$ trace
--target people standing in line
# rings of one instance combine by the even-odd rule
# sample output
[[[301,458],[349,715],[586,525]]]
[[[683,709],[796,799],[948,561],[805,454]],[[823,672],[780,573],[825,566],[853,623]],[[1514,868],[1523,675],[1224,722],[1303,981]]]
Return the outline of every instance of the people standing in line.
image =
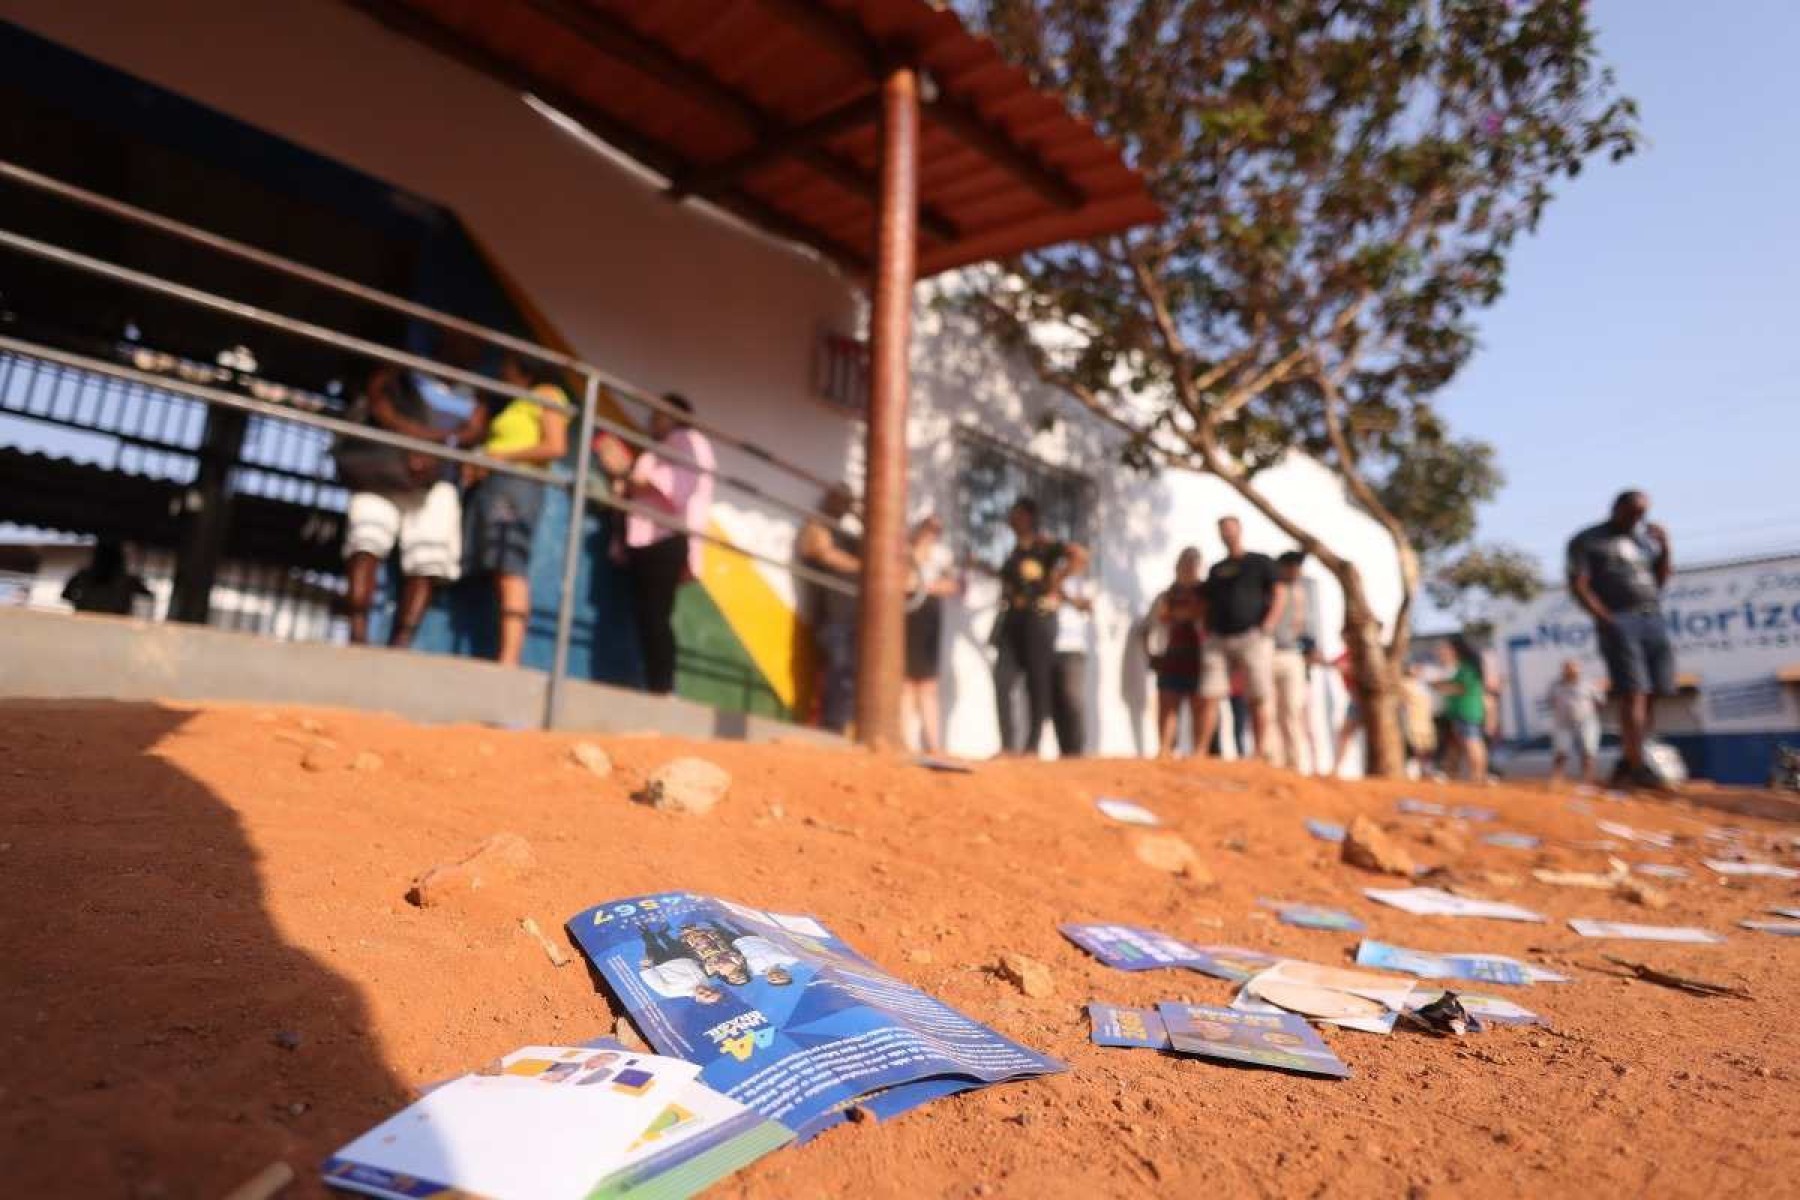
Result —
[[[1570,658],[1562,666],[1558,679],[1549,690],[1547,701],[1552,717],[1552,750],[1551,785],[1560,786],[1565,768],[1572,759],[1578,761],[1581,781],[1589,786],[1596,782],[1598,752],[1601,734],[1599,712],[1604,699],[1599,687],[1582,676],[1580,663]]]
[[[681,583],[699,575],[703,543],[685,530],[704,531],[713,496],[716,459],[710,439],[687,423],[694,405],[680,393],[666,393],[649,420],[652,444],[641,451],[626,471],[618,471],[618,451],[603,451],[603,464],[614,476],[614,492],[641,511],[627,511],[621,546],[615,548],[627,568],[644,669],[644,690],[657,695],[674,691],[678,647],[671,617]]]
[[[1287,600],[1271,631],[1273,650],[1271,658],[1272,699],[1274,708],[1269,758],[1276,764],[1302,772],[1319,769],[1316,753],[1303,759],[1301,752],[1302,739],[1311,745],[1311,695],[1308,657],[1318,641],[1311,625],[1311,618],[1300,589],[1305,554],[1292,550],[1277,558],[1277,575],[1287,589]]]
[[[465,494],[463,505],[469,521],[465,539],[465,565],[469,573],[492,575],[498,614],[497,663],[514,667],[521,662],[530,609],[530,566],[532,545],[543,504],[543,486],[536,481],[471,465],[464,469]],[[486,419],[483,453],[500,461],[540,467],[562,461],[568,452],[568,394],[549,373],[509,353],[502,361],[501,380],[519,391],[499,404]]]
[[[79,612],[126,616],[132,615],[136,599],[143,597],[152,597],[152,593],[141,578],[129,570],[123,546],[115,540],[103,538],[96,542],[88,565],[75,572],[67,581],[61,594],[63,599]]]
[[[942,541],[943,524],[935,514],[928,513],[913,525],[908,547],[908,593],[904,632],[905,668],[902,695],[903,713],[909,713],[919,728],[920,748],[925,755],[937,755],[941,749],[941,713],[939,699],[940,656],[944,600],[961,593],[962,585]]]
[[[1190,711],[1190,728],[1198,752],[1202,722],[1199,699],[1202,665],[1202,646],[1205,603],[1200,573],[1203,563],[1199,549],[1187,546],[1177,556],[1173,583],[1154,600],[1145,627],[1148,658],[1157,683],[1158,758],[1174,757],[1178,743],[1182,709]]]
[[[1613,778],[1616,784],[1660,786],[1661,780],[1646,762],[1645,745],[1654,727],[1654,697],[1674,694],[1675,668],[1673,649],[1661,605],[1661,594],[1673,570],[1669,536],[1660,524],[1645,522],[1651,504],[1645,492],[1630,489],[1616,497],[1608,520],[1578,532],[1568,545],[1566,572],[1571,593],[1593,618],[1599,647],[1609,674],[1611,692],[1619,706],[1621,757]]]
[[[1067,571],[1058,589],[1054,648],[1055,682],[1052,704],[1052,721],[1061,758],[1077,758],[1086,752],[1086,691],[1088,664],[1094,643],[1094,584],[1088,573],[1090,557],[1085,547],[1072,544],[1068,549]]]
[[[432,455],[345,437],[332,449],[339,479],[352,490],[346,513],[346,608],[351,643],[367,644],[369,620],[381,567],[398,546],[403,578],[388,642],[396,648],[409,647],[437,586],[454,581],[460,575],[463,537],[461,503],[456,485],[444,476],[443,463]],[[375,427],[421,440],[467,448],[479,442],[486,427],[486,415],[480,404],[471,404],[467,418],[448,435],[434,423],[431,409],[413,375],[390,364],[373,370],[351,414]]]
[[[1244,669],[1240,666],[1231,669],[1229,680],[1230,688],[1228,701],[1232,724],[1232,741],[1236,759],[1247,760],[1252,754],[1251,719],[1246,692],[1247,682]],[[1211,750],[1214,755],[1222,756],[1223,733],[1215,735]]]
[[[1218,521],[1227,556],[1213,566],[1205,585],[1205,621],[1208,640],[1202,657],[1201,708],[1202,726],[1196,738],[1196,748],[1209,747],[1219,724],[1219,706],[1231,693],[1231,672],[1242,669],[1257,754],[1268,753],[1267,700],[1272,690],[1273,626],[1279,622],[1288,600],[1288,586],[1280,577],[1270,557],[1243,549],[1241,521],[1229,516]]]
[[[819,503],[819,513],[802,528],[796,550],[802,564],[836,580],[842,587],[811,586],[808,609],[815,643],[821,656],[820,724],[835,733],[847,730],[854,716],[859,598],[857,590],[862,566],[862,539],[854,523],[854,499],[848,487],[838,483],[827,490]]]
[[[1446,697],[1445,712],[1449,719],[1456,755],[1461,758],[1466,777],[1473,782],[1488,782],[1486,733],[1486,711],[1489,686],[1481,655],[1464,636],[1458,635],[1439,645],[1440,662],[1451,671],[1449,678],[1439,685]]]
[[[1004,754],[1037,756],[1044,726],[1051,718],[1054,691],[1056,618],[1057,597],[1068,568],[1068,546],[1040,533],[1038,504],[1029,497],[1019,497],[1010,509],[1008,521],[1016,542],[1001,570],[1001,606],[991,639],[997,650],[994,673],[998,722]],[[1026,729],[1018,730],[1013,703],[1017,686],[1022,680],[1026,690]]]

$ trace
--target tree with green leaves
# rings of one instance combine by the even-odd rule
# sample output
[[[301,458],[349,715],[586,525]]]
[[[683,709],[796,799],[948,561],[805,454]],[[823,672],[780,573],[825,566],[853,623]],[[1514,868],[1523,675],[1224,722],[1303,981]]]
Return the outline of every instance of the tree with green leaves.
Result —
[[[1538,561],[1525,551],[1504,545],[1471,545],[1436,566],[1425,581],[1425,589],[1436,605],[1455,614],[1463,633],[1485,638],[1493,632],[1491,609],[1494,601],[1530,602],[1543,592],[1544,584]]]
[[[1128,463],[1214,472],[1336,577],[1346,598],[1346,642],[1369,727],[1372,771],[1392,774],[1404,763],[1396,700],[1423,543],[1450,537],[1481,495],[1492,452],[1453,439],[1433,403],[1474,350],[1473,314],[1500,296],[1508,249],[1540,220],[1557,182],[1575,175],[1592,156],[1623,157],[1636,146],[1635,109],[1599,61],[1585,6],[1580,0],[971,0],[963,6],[1007,52],[1124,146],[1165,211],[1162,221],[1120,237],[1032,254],[974,279],[964,301],[1052,382],[1117,430]],[[1395,545],[1406,600],[1387,621],[1371,607],[1361,568],[1308,529],[1307,513],[1278,508],[1258,486],[1258,473],[1293,449],[1315,456],[1338,472],[1351,499],[1385,528]]]

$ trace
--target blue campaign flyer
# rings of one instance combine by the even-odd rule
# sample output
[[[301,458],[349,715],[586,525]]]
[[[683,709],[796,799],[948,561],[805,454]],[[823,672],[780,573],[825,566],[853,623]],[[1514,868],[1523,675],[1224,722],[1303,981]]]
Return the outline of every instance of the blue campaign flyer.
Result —
[[[1439,954],[1409,949],[1366,939],[1358,946],[1356,965],[1403,972],[1430,979],[1457,979],[1517,986],[1533,983],[1532,974],[1525,965],[1504,956],[1473,954]]]
[[[1366,927],[1361,920],[1344,911],[1310,904],[1278,902],[1265,899],[1259,902],[1265,907],[1274,910],[1281,922],[1297,927],[1342,932],[1362,932]]]
[[[1196,967],[1202,958],[1196,948],[1171,936],[1147,928],[1107,924],[1064,924],[1058,929],[1067,938],[1109,967],[1130,971],[1177,967]]]
[[[1302,1016],[1291,1014],[1267,1014],[1239,1011],[1228,1008],[1164,1002],[1158,1006],[1175,1052],[1314,1075],[1342,1078],[1350,1076],[1349,1068],[1327,1047]]]
[[[1027,1049],[881,970],[811,917],[776,914],[684,891],[634,897],[595,906],[569,919],[568,930],[657,1051],[700,1064],[702,1083],[806,1138],[842,1120],[845,1108],[861,1104],[882,1116],[897,1115],[928,1100],[972,1087],[1063,1070],[1064,1064]]]
[[[1305,822],[1306,829],[1314,838],[1333,843],[1342,843],[1347,835],[1345,825],[1309,817]]]
[[[1161,1017],[1155,1009],[1121,1007],[1094,1002],[1088,1005],[1088,1012],[1092,1026],[1091,1041],[1100,1046],[1163,1049],[1169,1048],[1169,1037]]]

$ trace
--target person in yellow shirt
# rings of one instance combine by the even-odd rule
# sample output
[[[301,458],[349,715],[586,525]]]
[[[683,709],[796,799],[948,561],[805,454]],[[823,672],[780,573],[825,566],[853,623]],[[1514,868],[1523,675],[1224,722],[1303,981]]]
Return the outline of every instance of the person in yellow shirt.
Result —
[[[471,467],[464,476],[471,486],[464,504],[470,516],[465,549],[465,572],[493,575],[499,616],[496,660],[503,665],[517,665],[521,658],[530,610],[529,571],[532,545],[543,502],[543,488],[537,481]],[[519,391],[492,408],[482,449],[486,455],[508,462],[537,467],[562,461],[568,450],[568,411],[569,395],[548,370],[509,354],[502,362],[501,380]]]

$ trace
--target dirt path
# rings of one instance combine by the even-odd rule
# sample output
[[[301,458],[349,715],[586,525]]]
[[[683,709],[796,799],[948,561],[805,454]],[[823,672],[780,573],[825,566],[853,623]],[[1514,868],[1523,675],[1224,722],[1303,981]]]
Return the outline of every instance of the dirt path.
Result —
[[[690,746],[656,738],[598,738],[619,768],[603,781],[570,761],[572,737],[419,726],[368,715],[222,707],[0,704],[1,1019],[10,1047],[0,1081],[0,1152],[12,1196],[214,1197],[279,1157],[302,1176],[288,1195],[315,1195],[317,1162],[409,1099],[409,1090],[531,1041],[581,1040],[612,1029],[608,1000],[579,963],[558,970],[516,924],[528,915],[559,940],[562,920],[592,902],[678,887],[819,917],[877,963],[1073,1068],[1064,1075],[943,1100],[889,1124],[848,1126],[767,1159],[717,1189],[721,1196],[1413,1195],[1430,1196],[1781,1194],[1800,1163],[1799,1032],[1785,1014],[1800,981],[1800,941],[1736,929],[1736,921],[1796,900],[1792,882],[1722,884],[1697,863],[1708,826],[1778,827],[1671,804],[1594,802],[1600,816],[1690,839],[1669,852],[1631,850],[1623,858],[1689,864],[1663,911],[1530,880],[1532,865],[1601,866],[1603,853],[1425,844],[1431,821],[1393,815],[1401,794],[1498,807],[1501,827],[1573,842],[1597,837],[1592,816],[1539,789],[1320,783],[1251,767],[1118,761],[988,766],[963,777],[851,751],[722,745],[697,748],[736,777],[727,802],[703,819],[657,813],[626,799],[646,771]],[[1286,928],[1256,907],[1260,897],[1333,903],[1363,916],[1375,938],[1428,949],[1528,954],[1576,977],[1514,993],[1555,1029],[1500,1030],[1459,1041],[1329,1030],[1324,1037],[1356,1073],[1340,1084],[1089,1045],[1084,1003],[1226,1002],[1232,985],[1185,972],[1122,973],[1103,968],[1057,935],[1059,921],[1115,920],[1332,963],[1346,962],[1355,936]],[[1417,857],[1480,878],[1484,892],[1546,912],[1549,925],[1415,918],[1362,900],[1377,878],[1346,867],[1301,824],[1309,815],[1343,822],[1360,811],[1391,825]],[[540,865],[527,879],[449,908],[415,909],[403,897],[416,874],[504,830],[528,839]],[[1206,886],[1149,869],[1131,855],[1132,832],[1092,810],[1099,794],[1128,795],[1156,809],[1217,877]],[[1585,942],[1561,923],[1571,915],[1706,926],[1729,936],[1719,948]],[[1699,998],[1590,971],[1604,950],[1751,989],[1754,1002]],[[1030,1000],[985,969],[1010,950],[1051,965],[1056,995]]]

